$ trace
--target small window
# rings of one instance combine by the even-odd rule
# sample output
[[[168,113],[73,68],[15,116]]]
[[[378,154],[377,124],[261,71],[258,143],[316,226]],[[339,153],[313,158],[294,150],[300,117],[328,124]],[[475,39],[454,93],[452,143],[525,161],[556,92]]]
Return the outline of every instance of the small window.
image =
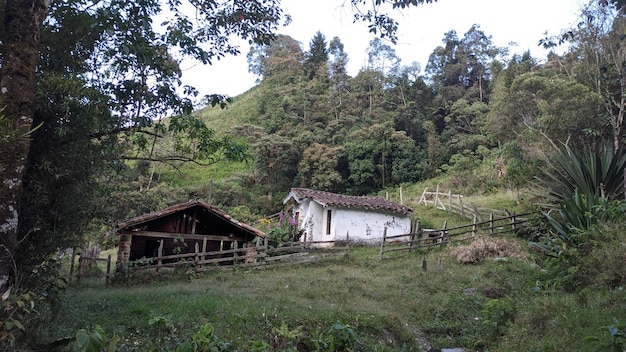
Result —
[[[331,214],[331,210],[327,210],[327,219],[326,234],[329,235],[331,234]]]

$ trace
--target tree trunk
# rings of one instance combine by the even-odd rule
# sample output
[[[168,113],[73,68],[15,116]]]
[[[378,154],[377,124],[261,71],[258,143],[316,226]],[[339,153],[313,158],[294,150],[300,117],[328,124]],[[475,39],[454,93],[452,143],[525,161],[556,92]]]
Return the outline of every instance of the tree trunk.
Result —
[[[32,127],[35,98],[35,69],[37,61],[40,28],[43,22],[48,3],[43,0],[7,0],[5,7],[5,32],[2,41],[2,66],[0,72],[0,93],[4,109],[3,114],[0,141],[0,179],[3,183],[0,187],[0,295],[10,287],[9,279],[13,269],[13,254],[16,248],[19,206],[22,189],[22,179],[26,164],[30,145],[29,133]]]

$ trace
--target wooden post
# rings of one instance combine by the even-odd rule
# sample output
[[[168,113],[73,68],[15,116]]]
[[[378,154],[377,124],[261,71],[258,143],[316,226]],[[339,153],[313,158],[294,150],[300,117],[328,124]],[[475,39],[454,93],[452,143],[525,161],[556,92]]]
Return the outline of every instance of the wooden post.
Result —
[[[427,261],[425,257],[424,256],[422,263],[422,270],[425,272],[427,272]]]
[[[383,234],[383,238],[381,242],[381,243],[380,253],[379,256],[382,261],[384,251],[384,247],[386,239],[387,233],[387,229],[385,226]]]
[[[447,230],[447,220],[445,220],[443,225],[442,234],[442,242],[448,242],[449,240],[449,233],[448,235],[446,228]]]
[[[400,194],[400,204],[403,205],[403,190],[401,185],[399,190]]]
[[[160,259],[163,255],[164,239],[162,239],[161,238],[160,243],[157,253],[158,261],[157,272],[158,272],[162,264],[162,260]]]
[[[237,266],[238,254],[237,252],[238,248],[238,243],[235,239],[235,242],[234,240],[231,247],[233,250],[233,266],[235,267]]]
[[[203,239],[202,253],[206,253],[207,249],[206,251],[207,245],[207,239],[205,236]],[[206,260],[206,256],[203,255],[202,257],[202,261]]]
[[[426,186],[425,188],[419,201],[418,200],[418,205],[420,205],[423,201],[425,205],[428,205],[428,202],[426,198],[427,190],[428,189]]]
[[[438,207],[439,201],[439,186],[438,184],[436,190],[435,195],[434,206],[437,207]]]
[[[71,281],[72,276],[74,268],[75,256],[76,248],[74,247],[72,247],[72,251],[70,267],[70,271],[68,281],[69,284]]]
[[[111,255],[109,254],[107,258],[107,262],[106,273],[105,281],[107,286],[109,285],[111,269]]]
[[[196,234],[197,210],[198,209],[194,209],[194,212],[192,216],[192,224],[191,233],[195,235]]]
[[[512,216],[510,218],[512,232],[515,234],[516,230],[516,218],[515,211]]]
[[[452,203],[451,199],[452,193],[451,195],[451,190],[449,190],[448,193],[448,207],[449,211],[452,211]]]
[[[224,242],[222,239],[220,242],[219,250],[220,252],[223,251],[223,246]]]
[[[196,267],[199,265],[199,258],[200,260],[199,253],[199,243],[197,242],[195,242],[195,252],[194,263]]]
[[[477,228],[476,223],[477,225],[477,218],[475,213],[474,215],[472,229],[472,237],[475,237],[476,235]]]
[[[346,236],[346,244],[348,251],[350,248],[350,244],[349,231],[347,231]]]
[[[458,195],[459,200],[460,212],[462,217],[465,217],[464,213],[464,209],[462,200],[462,196],[460,195]]]
[[[489,222],[490,224],[490,235],[494,236],[494,219],[493,212],[490,212]]]

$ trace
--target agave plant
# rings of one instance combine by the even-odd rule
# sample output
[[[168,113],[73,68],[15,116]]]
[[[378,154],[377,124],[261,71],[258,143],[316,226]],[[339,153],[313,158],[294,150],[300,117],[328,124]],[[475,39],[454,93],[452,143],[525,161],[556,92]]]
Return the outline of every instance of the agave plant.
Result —
[[[624,198],[624,169],[626,165],[626,155],[623,149],[614,150],[610,143],[606,143],[595,149],[589,147],[582,151],[576,148],[565,146],[548,162],[546,167],[541,170],[543,175],[536,178],[536,190],[545,200],[545,206],[552,209],[557,208],[567,200],[572,198],[576,192],[585,196],[588,200],[604,198],[610,200]]]
[[[553,216],[548,212],[541,212],[551,228],[551,236],[541,243],[537,242],[531,242],[532,246],[543,250],[549,254],[556,255],[562,250],[577,247],[585,242],[590,229],[599,222],[606,212],[602,211],[606,204],[606,199],[598,196],[588,196],[579,193],[576,189],[573,196],[564,200],[560,210],[558,210],[557,216]]]
[[[590,229],[606,215],[606,206],[612,200],[623,198],[624,186],[624,169],[626,165],[626,156],[623,149],[614,150],[608,142],[596,149],[588,148],[584,151],[566,146],[547,163],[547,167],[542,169],[543,176],[537,178],[537,190],[545,199],[544,207],[549,210],[542,212],[551,229],[551,235],[545,236],[543,243],[530,243],[556,256],[563,249],[577,247],[585,242]],[[559,216],[551,216],[556,211]]]

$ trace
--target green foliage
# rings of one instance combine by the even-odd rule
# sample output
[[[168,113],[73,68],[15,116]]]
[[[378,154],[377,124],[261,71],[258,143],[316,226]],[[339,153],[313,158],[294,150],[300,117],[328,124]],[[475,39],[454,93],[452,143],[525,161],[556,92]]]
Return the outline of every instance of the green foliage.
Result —
[[[623,198],[623,172],[626,165],[626,155],[622,149],[615,150],[609,143],[605,143],[594,149],[589,147],[584,151],[576,147],[563,146],[553,157],[542,170],[542,174],[537,180],[537,193],[543,197],[548,205],[557,205],[569,198],[574,196],[575,192],[587,198],[587,200],[605,198],[610,200]]]
[[[586,336],[585,339],[599,347],[597,351],[603,351],[620,352],[626,349],[626,324],[622,323],[617,319],[614,319],[614,323],[608,326],[601,326],[597,328],[597,334]]]
[[[11,293],[9,291],[4,294],[0,303],[0,347],[7,350],[14,349],[19,336],[25,333],[30,321],[37,318],[39,313],[35,310],[35,298],[33,292],[19,292]]]
[[[95,325],[93,332],[85,329],[80,329],[76,332],[75,341],[77,351],[82,352],[99,352],[103,351],[112,352],[117,350],[117,344],[121,338],[115,335],[109,338],[106,335],[101,326]]]
[[[273,243],[279,244],[285,242],[294,242],[299,240],[300,235],[298,232],[296,220],[285,212],[280,212],[274,222],[268,221],[263,224],[263,226],[268,237]]]
[[[515,306],[515,303],[511,297],[504,297],[502,298],[492,299],[487,302],[481,312],[483,320],[482,321],[483,326],[488,339],[497,339],[506,333],[509,327],[513,324],[517,310]]]

